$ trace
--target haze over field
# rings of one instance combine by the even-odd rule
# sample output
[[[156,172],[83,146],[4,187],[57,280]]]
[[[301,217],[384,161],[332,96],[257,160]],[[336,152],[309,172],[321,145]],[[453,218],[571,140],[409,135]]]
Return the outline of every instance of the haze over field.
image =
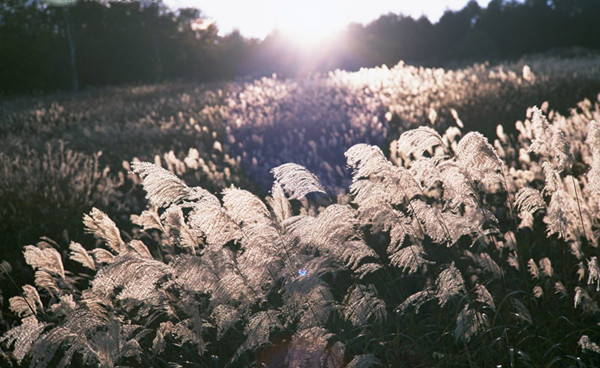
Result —
[[[258,77],[276,74],[282,77],[300,77],[339,69],[349,71],[384,65],[391,67],[402,60],[408,64],[432,67],[452,67],[486,61],[494,64],[536,53],[588,54],[600,49],[598,16],[600,12],[600,3],[595,0],[526,0],[428,1],[426,6],[402,1],[393,3],[376,0],[368,2],[328,0],[270,2],[265,0],[245,3],[240,1],[144,0],[136,2],[49,0],[24,3],[20,0],[6,0],[0,8],[0,93],[7,94],[62,90],[128,83],[153,83],[176,79],[201,82],[230,80],[239,77]]]

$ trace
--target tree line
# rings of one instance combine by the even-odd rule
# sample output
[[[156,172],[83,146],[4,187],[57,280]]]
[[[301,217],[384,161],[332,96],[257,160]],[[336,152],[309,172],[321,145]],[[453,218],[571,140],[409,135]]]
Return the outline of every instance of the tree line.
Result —
[[[436,24],[423,17],[417,19],[397,14],[387,14],[367,25],[352,24],[318,54],[311,52],[304,53],[280,33],[274,32],[263,40],[245,38],[237,31],[224,35],[219,34],[217,25],[207,20],[199,8],[171,9],[160,2],[112,2],[78,1],[67,7],[58,7],[37,1],[5,0],[0,7],[0,93],[5,94],[74,89],[90,86],[129,83],[151,83],[174,79],[201,81],[229,80],[236,77],[268,75],[275,73],[287,76],[330,70],[338,68],[349,70],[386,64],[393,65],[402,60],[414,64],[429,66],[447,66],[454,63],[517,58],[526,54],[575,47],[600,50],[600,2],[596,0],[492,0],[484,9],[472,0],[460,11],[447,11]]]

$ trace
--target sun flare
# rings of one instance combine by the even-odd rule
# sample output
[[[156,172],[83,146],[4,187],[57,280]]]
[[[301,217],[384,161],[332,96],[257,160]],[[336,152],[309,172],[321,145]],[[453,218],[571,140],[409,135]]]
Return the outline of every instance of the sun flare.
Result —
[[[304,47],[314,47],[319,45],[331,38],[335,33],[344,28],[344,22],[338,16],[341,10],[332,5],[336,3],[308,0],[301,2],[294,2],[283,8],[278,12],[280,17],[276,27],[283,35],[299,46]]]

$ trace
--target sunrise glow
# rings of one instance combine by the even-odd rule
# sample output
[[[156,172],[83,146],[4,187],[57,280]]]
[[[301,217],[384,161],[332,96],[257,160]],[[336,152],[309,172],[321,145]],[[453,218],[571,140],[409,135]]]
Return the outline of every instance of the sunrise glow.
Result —
[[[329,1],[305,0],[301,2],[296,1],[286,2],[286,6],[280,6],[278,12],[281,18],[274,25],[285,37],[289,38],[302,47],[314,47],[319,45],[345,26],[343,7],[340,1]]]
[[[426,16],[433,22],[437,21],[446,10],[455,10],[463,8],[469,0],[431,0],[419,2],[408,0],[289,0],[284,1],[270,0],[165,0],[166,4],[174,8],[196,7],[202,10],[204,16],[214,19],[221,33],[225,34],[237,29],[246,37],[263,38],[277,29],[289,35],[302,44],[312,44],[329,36],[339,30],[343,30],[349,23],[359,23],[366,24],[385,14],[392,13],[415,17]],[[481,5],[485,7],[490,0],[476,0]]]

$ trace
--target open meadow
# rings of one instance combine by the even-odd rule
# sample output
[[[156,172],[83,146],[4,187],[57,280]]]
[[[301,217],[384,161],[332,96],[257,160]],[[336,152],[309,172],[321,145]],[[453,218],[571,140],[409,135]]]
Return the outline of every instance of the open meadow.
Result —
[[[336,71],[291,80],[276,76],[207,84],[179,82],[89,89],[82,92],[6,98],[0,104],[0,366],[183,367],[596,367],[600,365],[600,250],[600,55],[590,54],[576,57],[534,56],[497,65],[479,64],[453,69],[415,67],[402,63],[350,72]]]

